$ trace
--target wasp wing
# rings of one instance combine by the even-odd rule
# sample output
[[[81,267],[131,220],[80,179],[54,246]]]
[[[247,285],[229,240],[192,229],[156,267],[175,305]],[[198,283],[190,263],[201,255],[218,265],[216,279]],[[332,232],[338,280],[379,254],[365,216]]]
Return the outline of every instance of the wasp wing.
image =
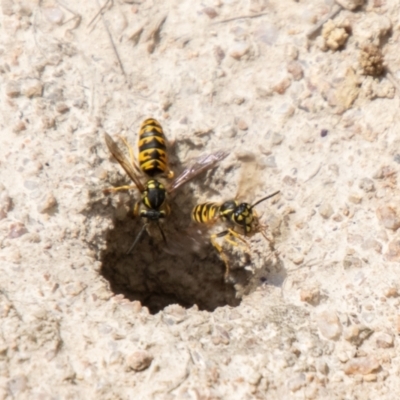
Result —
[[[144,192],[144,187],[136,173],[133,165],[118,146],[116,142],[111,138],[112,137],[105,132],[105,141],[109,150],[114,157],[137,187],[140,192]]]
[[[260,165],[257,158],[255,154],[250,153],[247,158],[241,160],[239,177],[237,185],[237,193],[235,199],[240,202],[249,202],[253,196],[255,196],[259,191],[264,189],[264,175],[262,165]],[[249,193],[251,197],[249,199]]]
[[[221,150],[210,154],[200,156],[195,162],[195,163],[185,169],[172,183],[168,189],[169,194],[174,191],[198,175],[206,171],[215,167],[218,163],[229,155],[229,152]]]

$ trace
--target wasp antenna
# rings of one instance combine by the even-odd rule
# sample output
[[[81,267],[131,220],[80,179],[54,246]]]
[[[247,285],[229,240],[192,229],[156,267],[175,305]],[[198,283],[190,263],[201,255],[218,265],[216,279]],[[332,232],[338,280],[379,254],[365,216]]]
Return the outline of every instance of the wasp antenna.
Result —
[[[142,228],[139,233],[135,239],[135,240],[131,246],[126,254],[129,255],[138,242],[143,235],[144,232],[147,226],[147,224],[144,224]]]
[[[157,220],[157,225],[160,231],[163,238],[164,243],[167,245],[167,241],[164,233],[161,227],[161,226]]]
[[[278,191],[274,192],[274,193],[267,196],[259,200],[250,207],[251,209],[262,202],[278,194],[279,193],[281,192],[279,191]]]

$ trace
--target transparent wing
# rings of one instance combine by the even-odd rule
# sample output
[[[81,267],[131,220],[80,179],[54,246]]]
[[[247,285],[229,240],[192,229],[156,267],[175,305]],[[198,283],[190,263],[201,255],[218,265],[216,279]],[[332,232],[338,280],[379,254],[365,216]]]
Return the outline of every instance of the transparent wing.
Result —
[[[206,171],[215,167],[218,163],[229,155],[229,151],[221,151],[223,150],[209,154],[200,156],[194,163],[183,171],[172,183],[168,189],[170,193],[174,191],[198,175]]]
[[[123,152],[118,146],[116,142],[111,138],[112,137],[105,132],[105,141],[109,150],[114,157],[137,187],[140,192],[144,192],[144,187],[136,173],[133,165]]]
[[[240,202],[245,201],[250,202],[253,197],[258,193],[263,190],[264,186],[263,178],[265,174],[263,172],[262,165],[261,167],[257,161],[257,159],[254,155],[254,157],[244,160],[240,163],[240,172],[237,187],[237,194],[235,198]]]
[[[168,232],[168,246],[163,246],[163,251],[171,255],[180,256],[184,257],[190,253],[198,253],[205,249],[207,249],[210,243],[210,235],[208,231],[208,227],[204,226],[193,225],[181,231]]]

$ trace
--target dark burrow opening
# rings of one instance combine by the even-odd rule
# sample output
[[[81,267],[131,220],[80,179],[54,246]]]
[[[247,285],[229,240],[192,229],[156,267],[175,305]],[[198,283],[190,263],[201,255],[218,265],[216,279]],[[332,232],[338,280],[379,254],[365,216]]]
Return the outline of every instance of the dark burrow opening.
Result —
[[[213,311],[217,307],[228,305],[236,306],[240,303],[240,299],[236,297],[236,291],[231,283],[225,282],[224,277],[225,268],[217,253],[208,240],[207,232],[201,235],[191,227],[187,217],[190,213],[190,209],[182,213],[182,208],[187,209],[187,203],[182,206],[171,201],[172,212],[167,221],[161,225],[167,239],[167,244],[164,243],[157,227],[153,225],[142,237],[131,253],[127,254],[128,250],[142,227],[143,221],[133,218],[130,213],[121,221],[116,221],[115,227],[109,231],[107,238],[107,247],[102,256],[102,274],[110,282],[111,290],[116,294],[123,294],[128,300],[138,300],[154,314],[171,304],[179,304],[185,308],[189,308],[196,304],[201,310]],[[248,272],[244,270],[236,276],[240,280],[246,280]]]
[[[187,202],[187,194],[171,201],[172,214],[162,226],[168,241],[166,246],[157,227],[153,226],[149,233],[145,233],[130,255],[127,252],[144,223],[139,219],[134,219],[130,211],[121,221],[116,221],[115,227],[108,232],[106,249],[101,256],[102,266],[102,275],[107,279],[114,294],[121,294],[131,301],[137,300],[153,314],[172,304],[179,304],[188,309],[196,304],[200,310],[212,311],[219,307],[227,305],[234,307],[239,305],[243,296],[262,284],[269,283],[280,285],[284,279],[282,271],[276,275],[276,263],[265,254],[256,252],[249,256],[238,249],[226,246],[232,267],[229,279],[225,281],[225,266],[209,240],[209,232],[198,230],[188,217],[192,205]],[[256,275],[247,268],[255,262],[264,264]],[[126,209],[132,209],[130,203],[125,205]],[[126,200],[129,196],[120,196]]]
[[[139,192],[120,193],[107,197],[101,197],[92,210],[103,215],[113,213],[116,219],[115,225],[108,233],[106,239],[106,248],[100,256],[102,264],[101,274],[107,279],[114,294],[121,294],[130,301],[139,300],[153,315],[171,304],[179,304],[188,309],[196,304],[200,310],[212,311],[226,305],[234,307],[239,305],[242,297],[264,284],[280,285],[284,281],[283,268],[277,268],[268,256],[268,246],[264,243],[258,246],[259,251],[251,252],[251,257],[239,249],[228,245],[226,247],[232,269],[228,280],[225,279],[225,266],[216,250],[210,243],[210,233],[207,229],[199,230],[199,226],[191,221],[191,211],[199,198],[198,194],[209,194],[213,198],[218,197],[218,193],[210,193],[210,178],[218,186],[224,187],[224,174],[215,174],[211,170],[207,174],[195,179],[194,185],[189,184],[179,189],[175,197],[169,199],[171,214],[161,225],[167,239],[166,246],[158,229],[154,224],[143,236],[131,253],[127,253],[145,221],[133,217],[132,209],[134,205],[133,198],[139,199]],[[225,229],[224,225],[219,220],[215,227],[217,232]],[[254,274],[254,265],[258,272]],[[193,186],[197,188],[194,194]]]

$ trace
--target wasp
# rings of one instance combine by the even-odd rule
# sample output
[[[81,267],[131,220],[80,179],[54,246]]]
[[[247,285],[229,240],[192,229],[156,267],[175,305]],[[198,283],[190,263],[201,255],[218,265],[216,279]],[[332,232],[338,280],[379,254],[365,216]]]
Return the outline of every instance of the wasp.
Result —
[[[141,193],[141,200],[135,203],[133,213],[135,217],[139,217],[145,221],[140,231],[127,253],[131,252],[138,242],[149,224],[153,223],[157,225],[164,242],[168,243],[159,221],[167,218],[171,210],[168,201],[168,196],[190,180],[209,169],[213,168],[216,164],[227,156],[228,152],[220,151],[199,157],[194,164],[186,168],[181,174],[168,184],[164,184],[158,179],[162,174],[171,180],[174,175],[173,171],[169,170],[166,139],[161,126],[155,119],[150,118],[145,120],[142,124],[139,132],[138,151],[139,166],[136,164],[132,148],[124,138],[120,137],[128,151],[129,159],[111,136],[105,133],[105,141],[108,149],[135,185],[129,185],[104,189],[105,194],[118,191],[136,189]],[[146,180],[143,184],[143,174]]]
[[[212,225],[220,219],[227,224],[227,228],[221,232],[211,235],[210,238],[212,244],[219,253],[225,264],[226,268],[225,275],[226,280],[230,270],[228,258],[224,253],[221,245],[217,242],[217,238],[223,237],[230,245],[239,246],[235,239],[237,239],[244,243],[248,249],[248,244],[243,237],[250,236],[259,232],[269,241],[271,240],[265,235],[265,226],[261,225],[254,207],[266,200],[277,195],[281,191],[277,191],[251,204],[244,202],[240,203],[235,200],[228,200],[221,204],[210,202],[196,205],[192,211],[192,219],[196,222],[202,224]]]

